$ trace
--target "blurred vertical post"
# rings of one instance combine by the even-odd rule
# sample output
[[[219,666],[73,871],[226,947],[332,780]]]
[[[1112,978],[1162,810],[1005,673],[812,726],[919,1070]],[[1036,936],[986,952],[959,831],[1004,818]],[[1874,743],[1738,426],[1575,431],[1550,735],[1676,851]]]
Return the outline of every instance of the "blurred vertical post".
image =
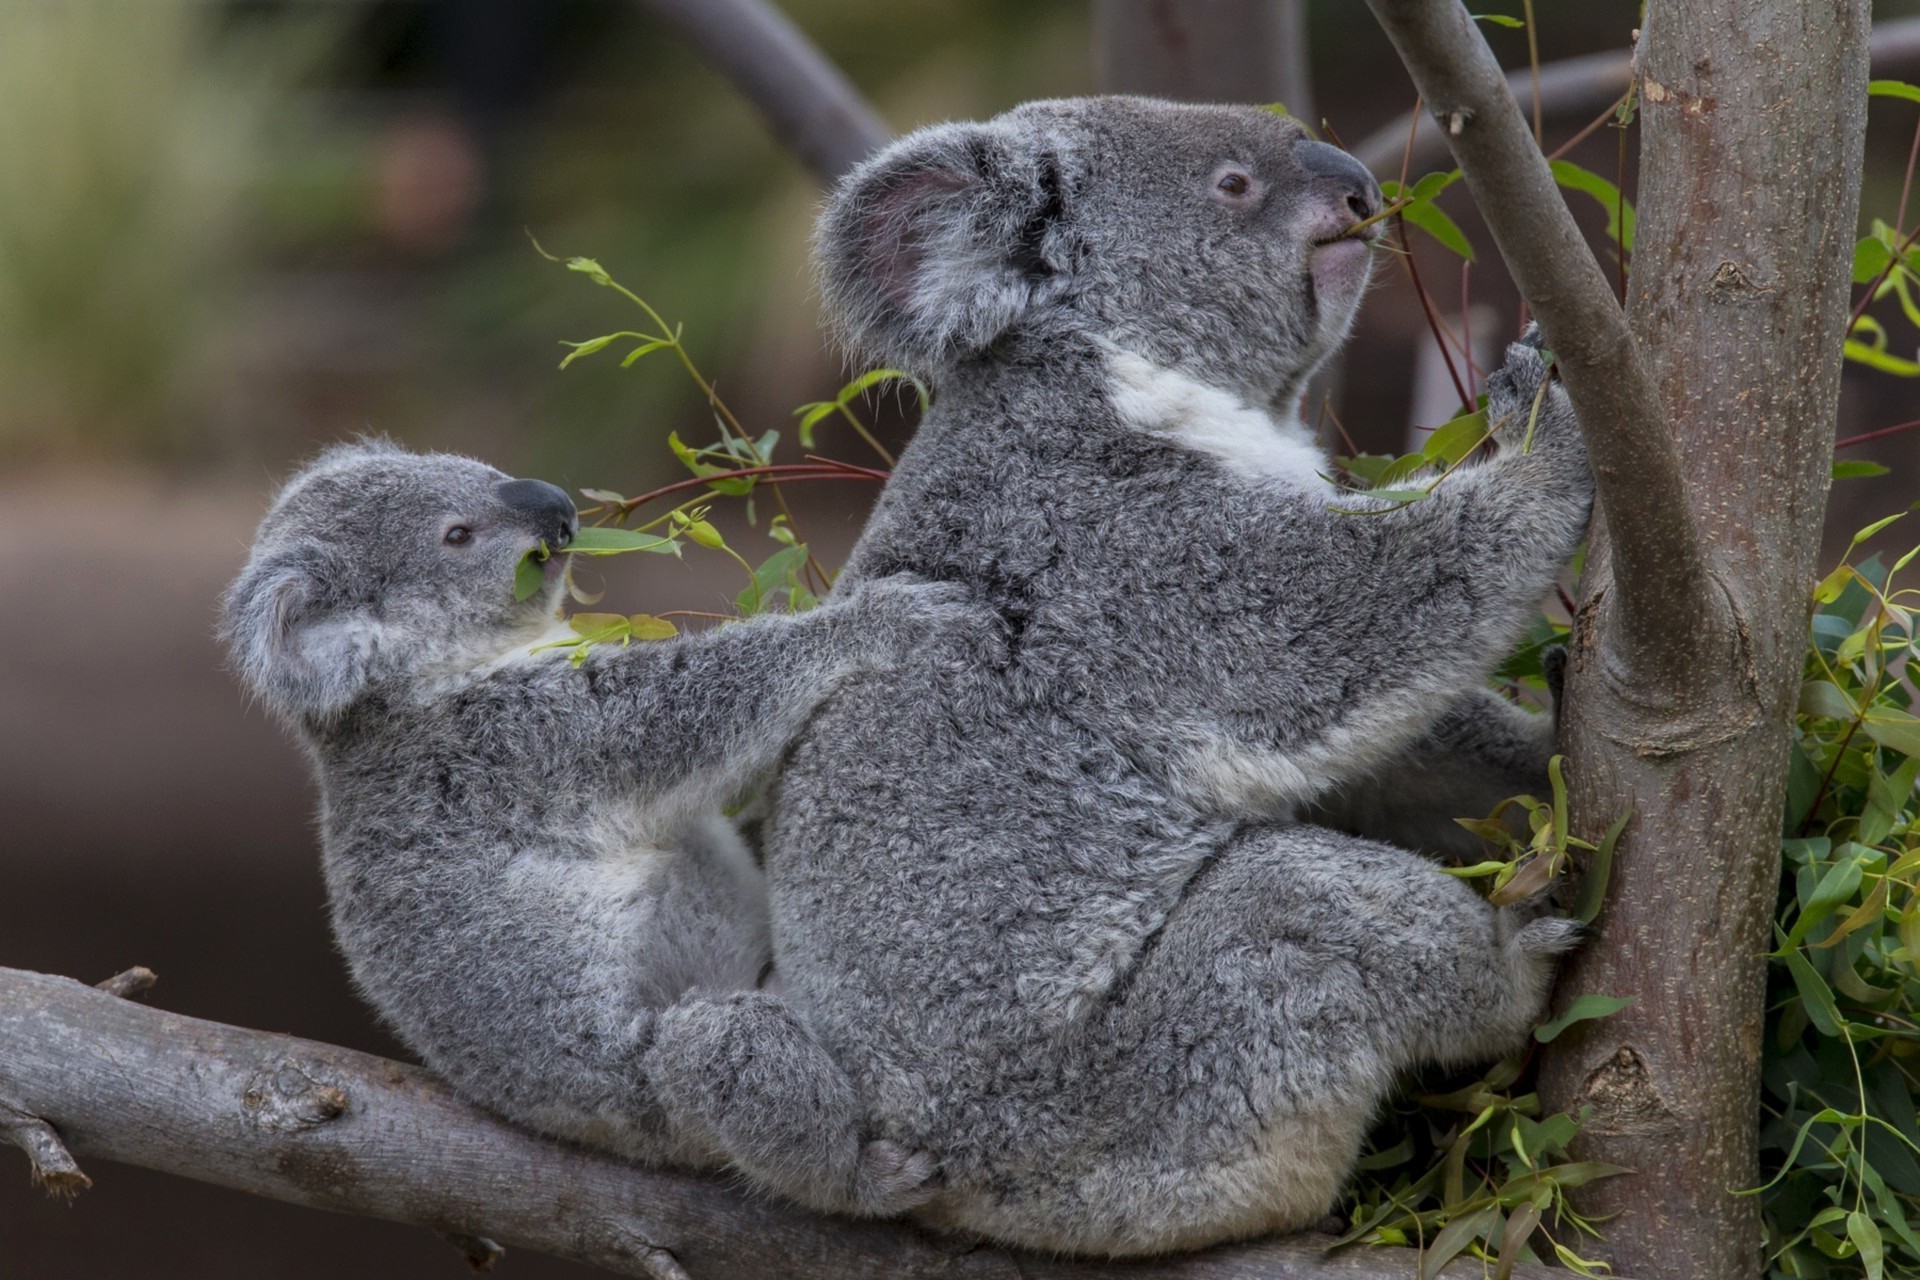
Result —
[[[1094,9],[1094,48],[1096,79],[1104,92],[1140,94],[1196,102],[1283,103],[1291,113],[1312,125],[1316,120],[1306,53],[1306,0],[1097,0]]]

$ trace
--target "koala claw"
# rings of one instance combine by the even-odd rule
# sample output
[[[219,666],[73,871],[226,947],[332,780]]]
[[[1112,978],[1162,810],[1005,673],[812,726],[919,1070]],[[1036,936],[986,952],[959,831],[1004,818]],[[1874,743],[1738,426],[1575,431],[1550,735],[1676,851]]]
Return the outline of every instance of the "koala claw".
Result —
[[[939,1168],[937,1162],[926,1152],[909,1149],[889,1140],[881,1139],[866,1143],[861,1150],[855,1176],[855,1199],[863,1211],[878,1216],[895,1216],[923,1204],[936,1193]]]
[[[1555,956],[1571,952],[1596,935],[1596,931],[1584,922],[1566,917],[1543,916],[1529,922],[1515,936],[1514,945],[1527,954],[1538,956]]]

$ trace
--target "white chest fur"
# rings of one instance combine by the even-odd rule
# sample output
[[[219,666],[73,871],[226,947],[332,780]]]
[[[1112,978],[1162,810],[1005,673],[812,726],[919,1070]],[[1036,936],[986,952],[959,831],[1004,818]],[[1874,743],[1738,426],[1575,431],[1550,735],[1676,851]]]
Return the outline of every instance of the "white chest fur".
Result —
[[[1277,482],[1321,495],[1332,491],[1325,477],[1332,470],[1329,460],[1297,417],[1280,418],[1265,409],[1249,405],[1235,395],[1116,347],[1110,358],[1113,402],[1124,422],[1180,446],[1218,459],[1234,473],[1249,479]]]

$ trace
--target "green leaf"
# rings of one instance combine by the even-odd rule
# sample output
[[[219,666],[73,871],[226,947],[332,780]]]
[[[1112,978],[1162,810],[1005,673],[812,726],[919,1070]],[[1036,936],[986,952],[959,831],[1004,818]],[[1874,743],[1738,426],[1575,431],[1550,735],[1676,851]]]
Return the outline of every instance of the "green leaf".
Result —
[[[1866,803],[1860,816],[1859,839],[1863,845],[1879,845],[1890,835],[1920,776],[1920,757],[1908,756],[1890,775],[1875,768],[1868,781]]]
[[[631,351],[621,360],[620,367],[624,369],[630,367],[646,355],[663,348],[676,345],[674,340],[662,338],[655,338],[645,342]]]
[[[1570,1026],[1579,1022],[1607,1017],[1633,1004],[1635,997],[1614,997],[1598,994],[1585,994],[1576,998],[1562,1016],[1544,1023],[1535,1029],[1534,1038],[1541,1043],[1549,1043]]]
[[[1920,755],[1920,719],[1891,708],[1882,707],[1867,716],[1861,724],[1865,732],[1879,744],[1911,757]]]
[[[626,502],[625,496],[610,490],[594,488],[582,488],[578,491],[590,501],[607,505],[620,505]]]
[[[1798,709],[1801,716],[1820,717],[1850,721],[1857,713],[1857,709],[1850,698],[1837,686],[1827,679],[1805,680],[1801,689]]]
[[[750,584],[736,596],[736,606],[742,614],[750,616],[764,611],[781,589],[791,587],[807,558],[807,549],[803,543],[783,547],[753,570]]]
[[[550,557],[543,542],[539,547],[529,550],[516,565],[514,597],[516,601],[525,601],[540,591],[545,583],[544,561]]]
[[[1892,249],[1877,236],[1870,236],[1857,240],[1852,268],[1852,282],[1856,284],[1867,284],[1877,278],[1889,267],[1893,260]]]
[[[1636,1000],[1633,996],[1593,996],[1577,996],[1564,1013],[1534,1028],[1534,1039],[1544,1045],[1576,1023],[1585,1023],[1597,1017],[1611,1017]]]
[[[646,614],[632,614],[626,619],[629,631],[634,639],[646,641],[654,641],[672,638],[678,634],[677,628],[672,621]]]
[[[1489,424],[1484,410],[1477,410],[1473,413],[1461,415],[1442,424],[1431,432],[1421,451],[1422,455],[1444,466],[1457,464],[1485,440],[1489,432]]]
[[[623,335],[615,333],[580,342],[562,341],[561,345],[572,348],[569,354],[563,358],[558,367],[563,370],[576,360],[601,350]]]
[[[1835,480],[1872,477],[1889,474],[1890,468],[1882,464],[1867,460],[1846,460],[1832,463],[1831,476]]]
[[[1524,29],[1525,24],[1522,19],[1507,15],[1489,13],[1485,14],[1469,14],[1474,21],[1490,23],[1498,26],[1517,29]]]
[[[1884,1246],[1880,1231],[1864,1211],[1856,1210],[1847,1215],[1847,1238],[1854,1244],[1868,1280],[1884,1280]]]
[[[625,639],[630,634],[626,616],[609,613],[582,612],[571,615],[568,619],[569,629],[590,643],[602,643]]]
[[[1557,160],[1551,162],[1551,169],[1558,185],[1587,194],[1600,203],[1607,215],[1607,235],[1628,252],[1632,252],[1635,229],[1635,213],[1631,202],[1626,201],[1615,184],[1569,161]]]
[[[1823,873],[1811,894],[1802,901],[1800,913],[1783,945],[1786,949],[1796,947],[1812,927],[1828,917],[1841,905],[1852,899],[1862,880],[1863,861],[1856,851],[1865,847],[1851,842],[1841,846],[1837,861]]]
[[[1431,202],[1417,199],[1400,209],[1398,216],[1420,229],[1457,255],[1469,261],[1476,261],[1475,252],[1465,235],[1447,213]]]
[[[1435,1280],[1443,1268],[1490,1228],[1498,1214],[1497,1206],[1489,1205],[1463,1216],[1455,1218],[1439,1231],[1421,1256],[1418,1274],[1420,1280]]]
[[[1589,861],[1572,909],[1573,918],[1591,925],[1603,909],[1616,844],[1632,815],[1632,809],[1621,814],[1608,829]]]
[[[1868,92],[1870,97],[1878,96],[1898,98],[1920,103],[1920,87],[1901,81],[1889,79],[1878,79],[1869,81]]]
[[[1787,950],[1783,958],[1801,998],[1802,1005],[1809,1018],[1822,1034],[1831,1037],[1840,1036],[1843,1021],[1830,988],[1801,952],[1796,948]]]
[[[636,551],[669,554],[678,554],[678,546],[674,539],[608,526],[589,526],[579,529],[566,549],[567,553],[593,556],[622,554]]]

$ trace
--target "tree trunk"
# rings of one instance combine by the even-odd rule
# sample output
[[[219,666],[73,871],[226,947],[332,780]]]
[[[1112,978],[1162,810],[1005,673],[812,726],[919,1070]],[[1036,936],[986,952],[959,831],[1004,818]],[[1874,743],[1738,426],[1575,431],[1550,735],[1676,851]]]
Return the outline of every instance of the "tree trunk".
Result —
[[[1603,1252],[1622,1270],[1646,1277],[1745,1280],[1760,1273],[1758,1199],[1733,1194],[1757,1185],[1758,1084],[1767,950],[1778,879],[1789,732],[1800,679],[1832,446],[1863,148],[1869,16],[1867,0],[1653,0],[1638,51],[1642,134],[1639,225],[1628,311],[1631,328],[1680,452],[1718,603],[1734,625],[1702,649],[1623,625],[1609,537],[1598,520],[1582,592],[1563,723],[1576,831],[1594,835],[1630,807],[1635,815],[1619,845],[1601,937],[1572,964],[1561,990],[1634,996],[1631,1008],[1560,1036],[1545,1058],[1540,1092],[1552,1108],[1591,1108],[1576,1154],[1641,1171],[1588,1189],[1582,1209],[1612,1215]]]

